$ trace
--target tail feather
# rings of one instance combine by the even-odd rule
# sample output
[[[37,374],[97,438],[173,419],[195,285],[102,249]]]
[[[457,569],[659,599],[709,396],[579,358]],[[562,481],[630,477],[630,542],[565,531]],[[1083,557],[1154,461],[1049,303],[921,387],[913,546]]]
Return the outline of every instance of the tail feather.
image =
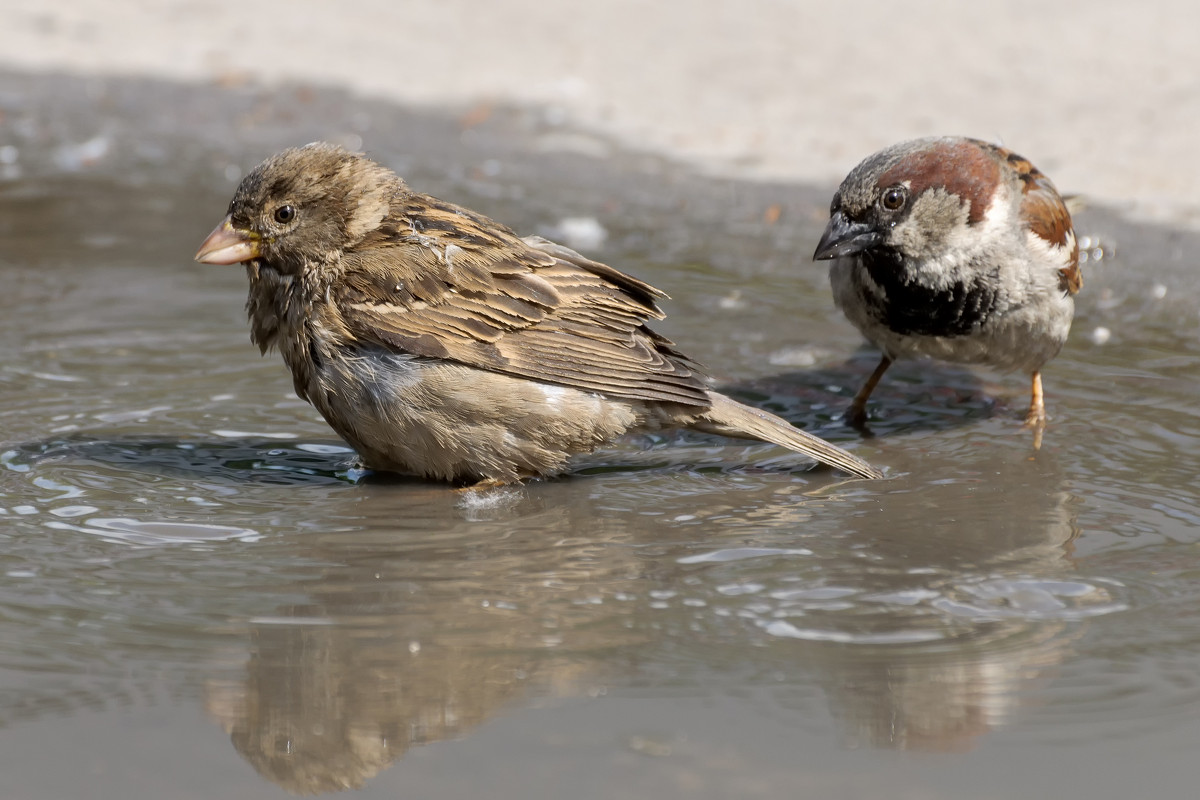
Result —
[[[695,429],[728,437],[756,439],[781,446],[808,456],[818,461],[864,478],[881,478],[884,474],[863,460],[836,446],[793,426],[781,418],[769,412],[742,404],[717,392],[709,392],[713,406],[691,426]]]

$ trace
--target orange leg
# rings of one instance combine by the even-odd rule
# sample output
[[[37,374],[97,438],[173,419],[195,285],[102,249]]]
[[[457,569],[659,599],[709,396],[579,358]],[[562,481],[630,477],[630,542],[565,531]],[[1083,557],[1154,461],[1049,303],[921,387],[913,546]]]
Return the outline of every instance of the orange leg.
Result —
[[[1040,375],[1040,371],[1035,371],[1032,375],[1031,390],[1031,401],[1025,424],[1028,426],[1043,425],[1047,419],[1044,404],[1042,384]]]
[[[1047,417],[1045,411],[1040,371],[1035,371],[1032,376],[1031,389],[1031,403],[1025,422],[1025,426],[1032,429],[1034,437],[1033,444],[1035,450],[1040,449]]]
[[[888,356],[884,355],[873,372],[855,396],[845,416],[846,422],[856,429],[863,429],[867,423],[866,402],[878,384],[884,374],[893,362]]]

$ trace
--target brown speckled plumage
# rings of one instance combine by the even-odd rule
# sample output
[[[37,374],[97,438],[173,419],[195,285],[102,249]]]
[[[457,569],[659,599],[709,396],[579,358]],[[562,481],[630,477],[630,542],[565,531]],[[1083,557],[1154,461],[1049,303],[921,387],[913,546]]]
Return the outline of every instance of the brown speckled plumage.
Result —
[[[962,137],[937,137],[903,142],[871,155],[852,170],[834,195],[830,222],[813,257],[833,260],[829,273],[836,303],[867,338],[884,352],[880,364],[853,401],[847,419],[860,427],[866,420],[865,402],[890,363],[896,358],[929,357],[1028,372],[1032,380],[1028,424],[1040,426],[1046,421],[1039,372],[1065,343],[1074,312],[1073,296],[1083,287],[1078,248],[1068,208],[1048,178],[1023,157],[997,145]]]
[[[231,204],[227,220],[207,240],[196,258],[211,263],[246,263],[250,284],[248,308],[253,340],[264,350],[276,346],[292,373],[297,393],[311,402],[372,468],[463,482],[507,482],[564,471],[571,456],[588,452],[626,432],[681,427],[776,443],[864,477],[880,474],[861,460],[762,411],[742,405],[708,389],[696,366],[644,323],[664,317],[657,301],[666,296],[650,285],[539,237],[520,238],[506,227],[472,211],[411,191],[397,175],[364,157],[330,145],[316,144],[272,156],[244,179]]]

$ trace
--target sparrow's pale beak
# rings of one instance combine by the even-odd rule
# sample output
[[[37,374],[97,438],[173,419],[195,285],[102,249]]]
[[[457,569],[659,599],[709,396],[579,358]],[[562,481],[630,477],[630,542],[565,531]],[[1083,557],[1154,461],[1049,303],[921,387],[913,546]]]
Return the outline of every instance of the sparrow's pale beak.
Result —
[[[813,255],[814,260],[827,260],[856,254],[870,249],[878,245],[884,237],[872,223],[856,222],[849,219],[842,210],[833,213]]]
[[[230,216],[227,216],[204,241],[194,258],[197,262],[216,265],[230,265],[260,257],[260,240],[255,234],[234,228]]]

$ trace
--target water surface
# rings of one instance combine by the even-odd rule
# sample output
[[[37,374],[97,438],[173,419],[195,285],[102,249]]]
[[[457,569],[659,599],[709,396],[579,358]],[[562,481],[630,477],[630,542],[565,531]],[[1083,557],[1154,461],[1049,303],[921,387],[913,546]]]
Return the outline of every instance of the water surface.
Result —
[[[832,188],[740,183],[624,152],[530,111],[495,109],[462,117],[417,113],[314,89],[229,89],[7,75],[0,83],[0,554],[0,795],[8,797],[265,797],[362,787],[364,796],[781,797],[784,793],[847,797],[1189,797],[1200,725],[1197,468],[1200,339],[1193,234],[1135,225],[1099,208],[1079,216],[1090,256],[1073,337],[1045,375],[1051,423],[1039,452],[1021,428],[1025,380],[936,365],[898,365],[875,395],[873,438],[863,439],[837,419],[876,358],[832,308],[823,267],[809,262]],[[365,473],[314,411],[296,397],[278,357],[261,358],[248,341],[241,270],[196,266],[189,257],[223,211],[240,175],[269,152],[318,137],[364,146],[423,190],[482,210],[525,232],[562,232],[564,218],[590,217],[606,231],[587,251],[671,293],[662,330],[741,398],[764,405],[888,469],[885,482],[848,481],[775,447],[687,434],[632,438],[592,456],[570,477],[481,493]]]

